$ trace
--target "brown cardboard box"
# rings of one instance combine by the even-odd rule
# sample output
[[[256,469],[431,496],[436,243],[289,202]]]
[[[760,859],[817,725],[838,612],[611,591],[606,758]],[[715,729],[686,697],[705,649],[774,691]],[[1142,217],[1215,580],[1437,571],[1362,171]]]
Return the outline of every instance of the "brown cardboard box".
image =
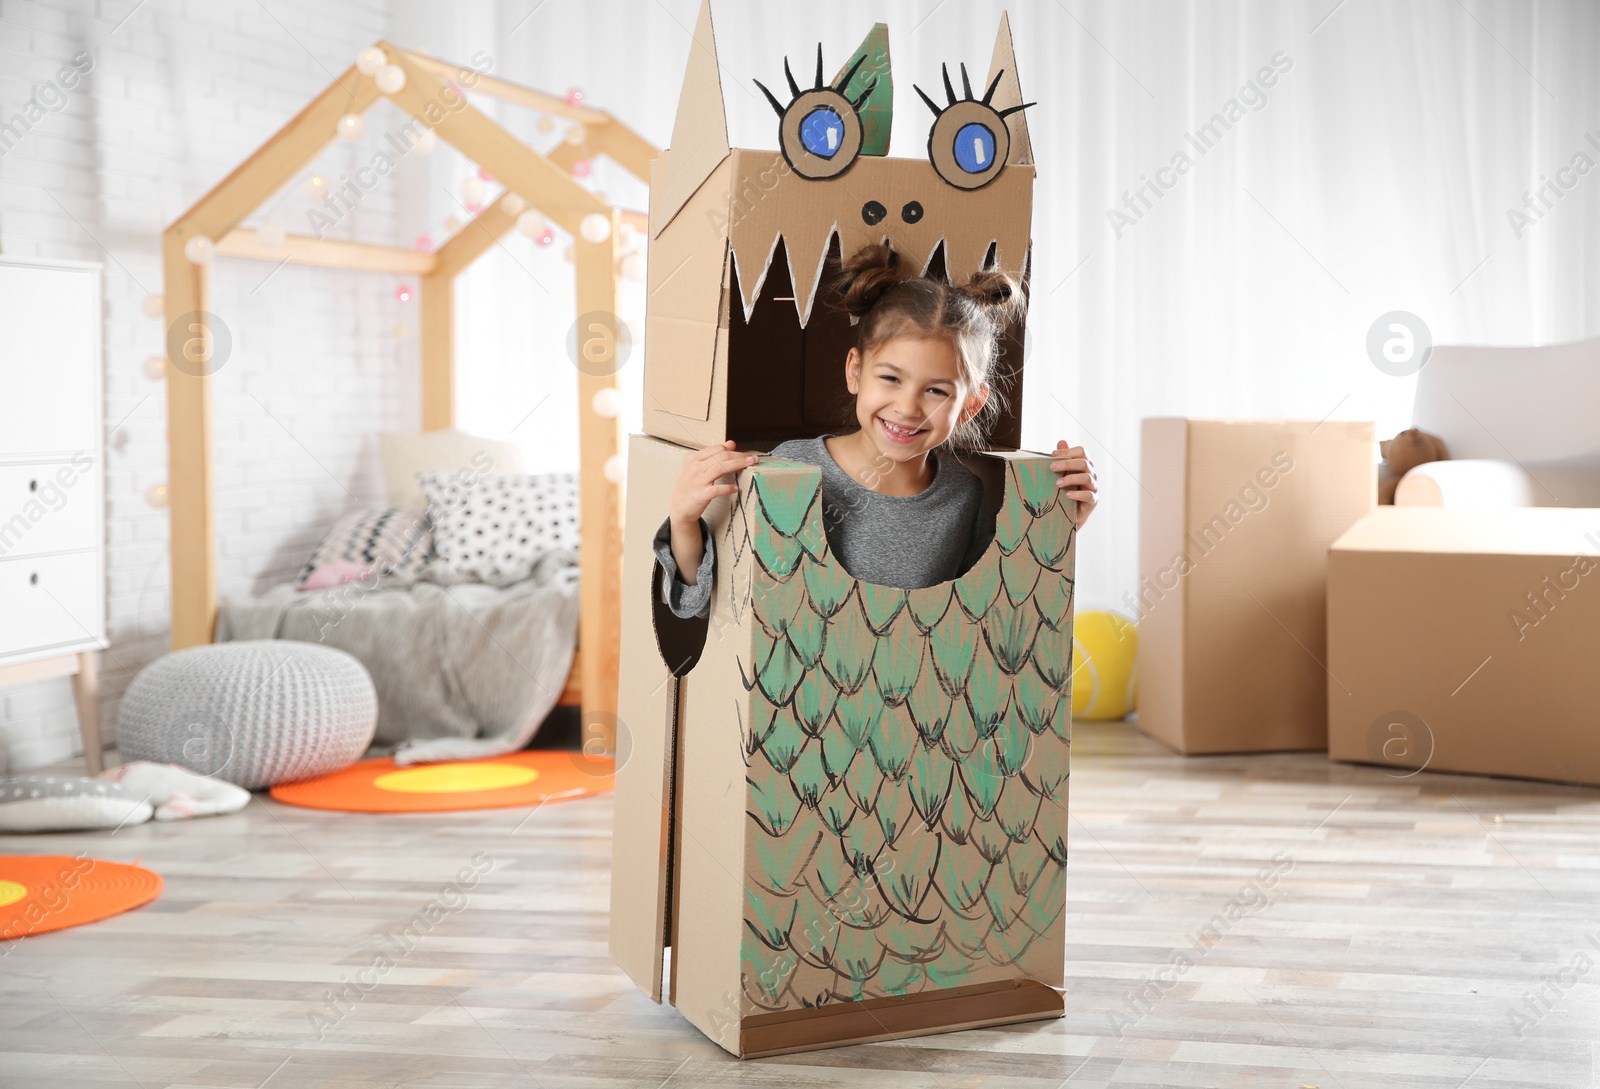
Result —
[[[1325,581],[1327,548],[1337,536],[1373,508],[1377,497],[1373,424],[1341,421],[1242,421],[1154,418],[1143,421],[1139,610],[1139,729],[1184,754],[1317,749],[1326,748]]]
[[[1420,768],[1600,785],[1600,559],[1600,509],[1530,508],[1495,511],[1381,507],[1336,540],[1329,555],[1328,593],[1329,668],[1338,681],[1328,687],[1329,754],[1332,759],[1385,765],[1397,774]]]
[[[612,956],[653,999],[663,995],[663,947],[672,947],[667,995],[685,1017],[726,1050],[745,1057],[1061,1015],[1075,504],[1060,497],[1046,455],[1019,453],[1022,328],[1009,329],[992,382],[1011,404],[989,435],[998,452],[968,459],[997,511],[995,543],[973,569],[952,582],[909,591],[857,582],[834,559],[823,531],[818,468],[771,458],[738,475],[739,492],[706,511],[719,559],[709,621],[681,622],[660,605],[650,541],[689,450],[733,438],[748,449],[837,430],[850,410],[843,368],[856,331],[819,289],[842,254],[887,238],[902,257],[902,271],[965,278],[991,263],[1026,273],[1034,170],[1008,23],[1002,18],[987,79],[970,89],[968,72],[928,73],[937,119],[901,95],[901,124],[928,125],[927,159],[886,159],[892,92],[886,27],[876,27],[830,83],[806,64],[779,113],[779,152],[729,148],[709,2],[702,5],[671,145],[652,170],[644,428],[629,445],[619,734],[632,749],[618,764],[611,925]],[[751,73],[778,70],[776,54]]]
[[[834,559],[823,531],[817,467],[769,458],[737,477],[741,492],[706,511],[719,559],[709,621],[679,621],[658,603],[659,569],[648,546],[686,449],[645,435],[630,439],[620,723],[631,749],[619,763],[611,903],[613,957],[654,998],[662,993],[663,945],[673,947],[667,995],[689,1021],[727,1050],[744,1057],[1062,1015],[1070,668],[1075,507],[1056,490],[1048,456],[1013,452],[978,456],[973,467],[1004,493],[994,544],[973,569],[953,582],[909,592],[857,582]]]

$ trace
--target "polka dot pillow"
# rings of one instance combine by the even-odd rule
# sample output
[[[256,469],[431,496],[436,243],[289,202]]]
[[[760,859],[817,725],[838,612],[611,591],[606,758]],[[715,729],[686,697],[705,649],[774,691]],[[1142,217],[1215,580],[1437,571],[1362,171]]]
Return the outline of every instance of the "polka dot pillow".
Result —
[[[416,477],[432,518],[437,562],[456,573],[498,586],[528,578],[540,557],[553,550],[577,550],[579,543],[577,482],[574,474],[510,475],[479,477],[468,474],[423,474]]]

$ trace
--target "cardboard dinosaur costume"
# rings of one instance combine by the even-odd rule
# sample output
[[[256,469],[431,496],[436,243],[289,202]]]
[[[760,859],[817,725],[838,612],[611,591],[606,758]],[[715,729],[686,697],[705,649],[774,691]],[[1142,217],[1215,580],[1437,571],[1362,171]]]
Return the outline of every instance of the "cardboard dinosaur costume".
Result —
[[[719,555],[709,620],[678,620],[663,605],[651,543],[683,460],[694,449],[732,438],[749,448],[836,430],[851,416],[842,365],[855,331],[821,296],[840,255],[887,236],[915,267],[962,280],[987,263],[1026,268],[1034,173],[1007,23],[1002,19],[989,77],[974,88],[963,65],[926,104],[934,110],[927,159],[886,158],[893,104],[886,29],[880,24],[829,81],[819,51],[811,87],[802,89],[784,61],[791,102],[761,88],[780,118],[779,153],[729,148],[708,0],[700,15],[670,149],[652,171],[645,429],[629,442],[617,800],[611,907],[612,956],[657,1001],[670,946],[666,993],[684,1016],[724,1048],[742,1057],[1062,1015],[1075,504],[1060,497],[1046,455],[1018,452],[1022,329],[1008,330],[994,381],[1010,391],[1011,408],[990,431],[995,450],[962,458],[985,482],[997,535],[982,559],[958,580],[922,589],[900,590],[854,580],[828,549],[817,467],[769,457],[737,477],[740,491],[705,512]]]

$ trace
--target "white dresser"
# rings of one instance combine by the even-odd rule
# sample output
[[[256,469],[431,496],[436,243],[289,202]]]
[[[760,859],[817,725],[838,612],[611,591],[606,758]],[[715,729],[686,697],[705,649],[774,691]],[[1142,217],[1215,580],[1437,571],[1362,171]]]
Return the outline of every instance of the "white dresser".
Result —
[[[94,653],[105,647],[104,511],[101,406],[102,308],[101,269],[97,264],[0,257],[0,686],[71,675],[89,772],[103,770]]]

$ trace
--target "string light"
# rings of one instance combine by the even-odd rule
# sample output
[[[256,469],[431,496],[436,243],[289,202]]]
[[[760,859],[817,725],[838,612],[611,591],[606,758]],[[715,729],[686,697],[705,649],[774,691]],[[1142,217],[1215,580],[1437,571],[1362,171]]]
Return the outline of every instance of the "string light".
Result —
[[[185,241],[184,248],[184,253],[187,260],[196,265],[206,265],[210,263],[213,253],[213,246],[211,240],[202,235],[196,235]]]
[[[339,138],[346,142],[356,142],[362,138],[366,130],[366,122],[364,116],[352,113],[343,115],[337,122],[336,131]]]
[[[393,95],[403,90],[406,85],[407,79],[405,71],[397,65],[391,64],[386,64],[378,70],[375,76],[375,81],[379,90],[386,94]]]
[[[438,138],[435,132],[431,129],[424,129],[418,136],[412,147],[417,154],[424,157],[430,156],[437,150]]]
[[[163,314],[164,304],[164,296],[159,294],[150,294],[145,297],[142,304],[143,312],[149,317],[159,317]]]
[[[369,47],[357,53],[356,64],[357,69],[362,75],[373,76],[387,63],[387,58],[383,51],[375,47]]]
[[[584,241],[593,244],[598,244],[607,240],[611,234],[611,221],[609,217],[598,213],[592,213],[585,216],[580,223],[579,232]]]
[[[575,146],[584,144],[586,141],[586,130],[582,124],[574,124],[568,128],[563,137],[565,142]]]
[[[475,204],[481,206],[484,200],[486,193],[485,183],[480,177],[470,176],[461,181],[458,187],[458,192],[464,204],[470,206]]]
[[[414,297],[414,290],[412,286],[404,284],[397,287],[395,294],[396,300],[403,304],[412,302]]]
[[[603,471],[606,480],[614,485],[622,485],[626,475],[626,468],[624,460],[621,455],[613,455],[604,462]]]
[[[167,362],[164,356],[152,355],[144,360],[141,369],[145,377],[153,381],[165,379]]]
[[[159,509],[167,507],[169,498],[167,485],[163,483],[150,486],[145,493],[145,500],[149,506]]]
[[[328,181],[323,175],[313,173],[307,180],[305,187],[306,194],[313,200],[321,200],[328,191]]]
[[[573,163],[571,173],[578,178],[586,178],[590,175],[591,169],[590,163],[585,160],[578,160]]]
[[[501,206],[506,213],[514,217],[519,217],[527,206],[524,198],[513,192],[507,192],[500,199]]]
[[[527,210],[518,215],[516,225],[519,232],[529,237],[536,239],[547,232],[548,226],[544,217],[537,210]]]
[[[596,391],[592,398],[591,405],[596,415],[606,419],[615,418],[620,415],[622,404],[622,396],[619,390],[613,387],[603,387]]]

